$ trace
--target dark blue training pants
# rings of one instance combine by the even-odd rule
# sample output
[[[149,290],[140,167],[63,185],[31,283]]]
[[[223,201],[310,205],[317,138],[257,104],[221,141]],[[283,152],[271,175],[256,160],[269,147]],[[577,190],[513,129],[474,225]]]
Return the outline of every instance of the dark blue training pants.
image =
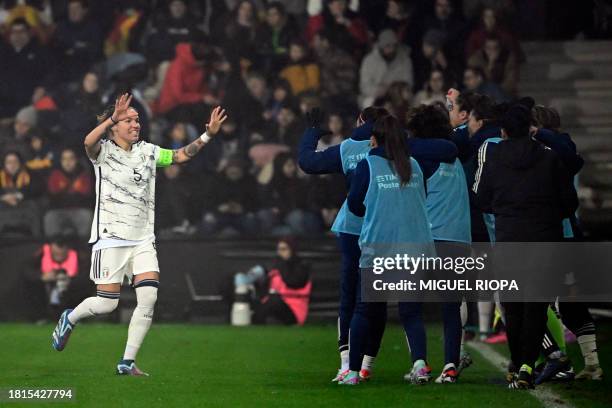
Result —
[[[338,237],[338,242],[342,256],[342,261],[340,277],[340,297],[338,331],[338,346],[340,352],[348,349],[349,345],[349,331],[356,303],[356,297],[359,278],[359,260],[361,253],[358,243],[359,236],[345,233],[340,233]]]
[[[365,327],[362,321],[353,325],[352,321],[355,317],[354,313],[359,297],[359,261],[361,253],[358,243],[359,237],[356,235],[340,233],[338,239],[339,244],[342,254],[342,262],[340,284],[339,329],[338,341],[339,351],[343,351],[349,349],[349,331],[355,327],[359,327],[357,337],[363,341],[363,345],[359,348],[361,355],[366,354],[370,356],[376,356],[380,347],[386,324],[386,306],[383,311],[378,313],[379,318],[370,326]],[[351,342],[355,337],[351,331]],[[363,358],[359,357],[359,367]]]

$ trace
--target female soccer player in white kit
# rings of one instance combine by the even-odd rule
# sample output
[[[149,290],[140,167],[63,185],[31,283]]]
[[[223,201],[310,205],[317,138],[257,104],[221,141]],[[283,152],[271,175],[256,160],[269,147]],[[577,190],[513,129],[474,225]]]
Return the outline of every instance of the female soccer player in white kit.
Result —
[[[101,123],[86,136],[84,142],[86,152],[93,164],[96,175],[96,205],[90,240],[92,251],[90,277],[97,286],[97,296],[87,298],[73,309],[68,309],[63,312],[53,333],[53,347],[59,351],[63,350],[75,325],[83,318],[111,313],[118,305],[121,285],[126,275],[136,290],[137,304],[129,325],[127,343],[123,357],[117,365],[117,375],[147,375],[135,365],[136,355],[151,325],[159,282],[159,269],[155,244],[154,228],[156,168],[186,162],[193,158],[218,131],[227,117],[221,106],[213,109],[204,134],[190,144],[177,150],[168,150],[147,142],[139,140],[140,128],[138,112],[130,106],[132,97],[125,93],[116,100],[114,110],[103,115]]]

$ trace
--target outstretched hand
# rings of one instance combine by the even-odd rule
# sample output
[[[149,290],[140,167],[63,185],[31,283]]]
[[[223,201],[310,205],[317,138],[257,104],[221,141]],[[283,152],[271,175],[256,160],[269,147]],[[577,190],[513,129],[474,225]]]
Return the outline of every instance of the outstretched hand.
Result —
[[[325,114],[321,109],[317,108],[313,108],[313,109],[306,113],[306,117],[307,125],[312,128],[319,130],[319,137],[327,135],[332,134],[332,132],[321,127],[324,120]]]
[[[209,121],[207,124],[207,130],[206,128],[207,133],[211,136],[215,135],[220,129],[222,124],[226,121],[227,117],[225,109],[222,109],[221,106],[217,106],[212,110]]]
[[[129,110],[131,101],[133,96],[126,93],[116,99],[114,111],[110,119],[115,123],[126,119],[130,117]],[[136,116],[135,112],[133,115]]]
[[[315,107],[306,113],[306,117],[307,123],[309,127],[318,128],[320,128],[324,118],[324,112],[320,109]]]

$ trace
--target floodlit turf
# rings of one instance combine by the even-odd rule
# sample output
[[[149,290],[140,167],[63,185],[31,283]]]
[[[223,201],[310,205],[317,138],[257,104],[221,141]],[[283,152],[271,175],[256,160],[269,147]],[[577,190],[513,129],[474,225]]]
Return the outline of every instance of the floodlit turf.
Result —
[[[59,352],[52,350],[50,336],[53,327],[3,323],[0,327],[0,388],[46,388],[71,387],[76,390],[77,404],[54,404],[50,406],[115,407],[271,407],[346,407],[353,406],[386,407],[526,407],[540,406],[539,402],[527,393],[505,390],[498,371],[474,354],[475,363],[463,376],[460,384],[415,386],[404,383],[402,377],[409,367],[409,359],[404,336],[397,326],[390,326],[387,330],[373,381],[354,387],[342,387],[329,382],[338,365],[335,343],[335,326],[311,326],[302,328],[266,327],[233,328],[225,326],[153,325],[138,359],[139,366],[152,374],[147,378],[127,378],[114,375],[114,366],[122,353],[127,330],[126,325],[81,324],[74,333],[65,351]],[[437,326],[428,330],[430,363],[437,376],[442,365],[441,331]],[[10,407],[34,405],[10,403]],[[610,394],[609,385],[603,393]]]
[[[598,346],[600,363],[604,370],[605,375],[603,381],[578,381],[563,383],[555,383],[546,385],[552,390],[558,394],[565,400],[570,400],[575,407],[601,408],[606,407],[612,407],[612,324],[606,323],[596,322]],[[567,344],[567,351],[577,374],[583,368],[584,364],[578,343]],[[494,347],[498,352],[507,354],[507,345],[503,344]]]

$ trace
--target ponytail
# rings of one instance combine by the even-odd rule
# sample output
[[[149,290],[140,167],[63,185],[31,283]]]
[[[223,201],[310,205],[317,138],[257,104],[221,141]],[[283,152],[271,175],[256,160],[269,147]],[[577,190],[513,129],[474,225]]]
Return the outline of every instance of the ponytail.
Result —
[[[384,146],[385,152],[392,165],[393,170],[399,177],[401,181],[401,185],[405,186],[410,180],[412,172],[406,135],[399,122],[395,117],[388,115],[377,120],[374,125],[372,133],[380,146]]]

